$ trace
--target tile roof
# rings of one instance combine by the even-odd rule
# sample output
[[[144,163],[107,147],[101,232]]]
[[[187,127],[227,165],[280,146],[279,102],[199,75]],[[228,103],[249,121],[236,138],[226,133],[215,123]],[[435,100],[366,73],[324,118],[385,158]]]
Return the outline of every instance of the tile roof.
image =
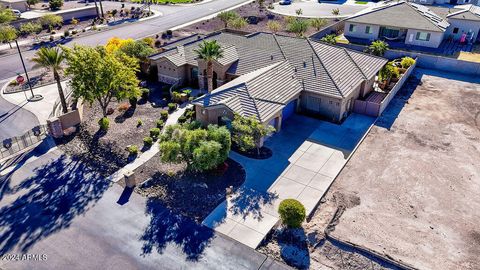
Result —
[[[422,5],[402,1],[398,2],[388,3],[387,4],[363,10],[349,18],[345,21],[360,23],[396,27],[408,29],[415,29],[436,32],[443,32],[448,28],[449,24],[446,20],[436,14],[428,8]]]
[[[205,107],[215,106],[221,104],[226,106],[235,112],[245,117],[254,116],[262,122],[269,120],[272,116],[280,110],[291,100],[302,91],[302,86],[295,76],[294,70],[287,61],[282,61],[246,74],[219,87],[209,94],[207,94],[193,101],[193,103]]]
[[[466,6],[458,6],[462,8],[461,9],[448,15],[447,16],[448,19],[471,20],[472,21],[480,21],[480,7],[472,5],[468,5]]]
[[[243,76],[252,72],[274,64],[287,61],[295,74],[295,76],[305,91],[341,98],[345,96],[365,80],[373,77],[387,61],[386,59],[343,48],[305,39],[274,35],[262,32],[246,36],[228,33],[216,33],[204,38],[208,39],[215,39],[224,49],[224,57],[219,62],[227,63],[237,58],[230,66],[227,73],[239,77],[233,81],[244,80]],[[170,59],[172,54],[181,54],[185,56],[185,61],[181,58],[178,63],[186,63],[197,66],[194,50],[200,40],[196,40],[189,43],[182,43],[183,50],[174,48],[152,56],[153,60],[165,57]]]

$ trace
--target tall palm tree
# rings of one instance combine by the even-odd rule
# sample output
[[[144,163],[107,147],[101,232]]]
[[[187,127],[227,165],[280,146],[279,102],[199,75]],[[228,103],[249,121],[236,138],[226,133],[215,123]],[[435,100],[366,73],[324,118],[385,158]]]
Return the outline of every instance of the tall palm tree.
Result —
[[[59,72],[62,68],[61,64],[65,58],[64,52],[57,47],[52,48],[42,47],[37,51],[35,57],[31,60],[36,63],[36,66],[47,68],[53,72],[54,78],[57,84],[58,91],[62,107],[63,113],[66,113],[68,110],[66,101],[61,84]]]
[[[199,58],[205,60],[207,65],[206,71],[207,73],[207,78],[208,92],[213,91],[213,60],[217,60],[223,56],[223,51],[218,43],[214,40],[208,41],[204,40],[195,51],[198,57]]]

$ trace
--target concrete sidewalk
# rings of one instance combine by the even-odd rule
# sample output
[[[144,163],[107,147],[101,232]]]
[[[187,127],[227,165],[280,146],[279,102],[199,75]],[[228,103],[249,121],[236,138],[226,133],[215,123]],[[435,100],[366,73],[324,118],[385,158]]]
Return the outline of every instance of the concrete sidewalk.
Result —
[[[292,198],[299,200],[305,207],[308,216],[313,211],[336,177],[346,163],[349,156],[357,144],[374,122],[374,118],[361,115],[352,114],[342,125],[338,125],[298,115],[294,116],[285,123],[282,131],[268,140],[265,145],[273,151],[273,156],[266,160],[254,160],[232,152],[230,157],[240,163],[245,168],[247,175],[245,183],[232,196],[217,207],[202,223],[248,246],[256,249],[266,235],[279,220],[277,209],[282,200]]]

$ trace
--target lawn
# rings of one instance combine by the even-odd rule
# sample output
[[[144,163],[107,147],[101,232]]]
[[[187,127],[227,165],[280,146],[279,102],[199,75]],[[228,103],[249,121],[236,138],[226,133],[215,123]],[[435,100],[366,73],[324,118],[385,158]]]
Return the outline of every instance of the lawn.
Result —
[[[355,4],[364,5],[368,4],[368,2],[366,1],[356,1]]]
[[[480,62],[480,53],[470,52],[465,52],[461,51],[458,56],[457,59],[466,61],[475,62]]]

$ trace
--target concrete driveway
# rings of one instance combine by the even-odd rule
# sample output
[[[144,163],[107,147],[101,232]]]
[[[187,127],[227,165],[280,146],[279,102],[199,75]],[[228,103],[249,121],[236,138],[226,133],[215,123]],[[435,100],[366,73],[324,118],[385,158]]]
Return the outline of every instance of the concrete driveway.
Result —
[[[42,260],[0,260],[0,269],[288,269],[288,268],[243,245],[217,234],[212,230],[166,209],[159,201],[142,197],[104,179],[77,160],[73,160],[65,156],[59,150],[54,150],[11,174],[0,178],[0,254],[28,254],[39,255]]]
[[[276,13],[287,16],[299,16],[296,14],[296,10],[301,9],[302,11],[301,17],[314,18],[342,18],[350,16],[362,10],[374,5],[376,4],[372,2],[368,2],[365,4],[356,4],[354,0],[342,1],[324,1],[320,3],[316,0],[305,0],[303,1],[296,1],[289,5],[281,5],[278,3],[274,4],[274,9],[270,12]],[[331,11],[338,8],[340,12],[339,16],[334,16]]]
[[[273,150],[273,156],[265,160],[254,160],[232,152],[230,157],[243,165],[247,174],[245,184],[226,201],[221,204],[204,220],[204,224],[234,239],[255,249],[271,229],[279,220],[277,209],[282,200],[292,198],[299,200],[305,207],[308,215],[312,212],[345,164],[352,151],[373,123],[376,118],[353,114],[343,124],[339,125],[303,116],[295,115],[284,124],[282,131],[269,139],[264,145]]]

